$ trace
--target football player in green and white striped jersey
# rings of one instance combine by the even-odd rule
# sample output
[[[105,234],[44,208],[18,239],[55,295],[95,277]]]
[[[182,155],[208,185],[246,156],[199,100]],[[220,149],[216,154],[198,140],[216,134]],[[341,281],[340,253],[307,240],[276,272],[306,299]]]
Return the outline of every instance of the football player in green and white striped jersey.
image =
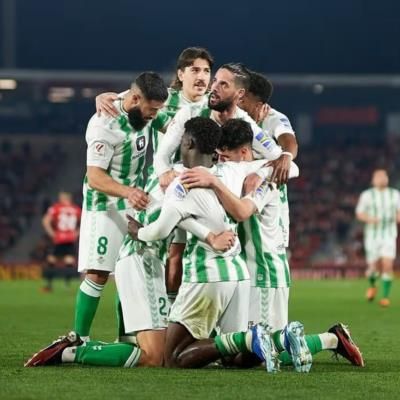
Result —
[[[190,234],[184,258],[184,277],[176,300],[171,309],[167,332],[165,365],[171,367],[199,367],[228,354],[253,353],[265,361],[269,371],[276,371],[276,360],[273,354],[272,341],[267,327],[259,325],[247,331],[249,280],[247,268],[240,255],[240,243],[234,237],[232,248],[224,252],[216,252],[204,242],[205,235],[200,233],[196,236]],[[202,189],[195,189],[188,192],[177,177],[167,189],[161,213],[157,221],[145,227],[138,229],[135,237],[145,242],[160,239],[167,236],[178,222],[192,216],[200,223],[205,226],[204,230],[219,232],[228,229],[236,230],[236,225],[226,214],[213,191]],[[261,170],[267,161],[260,160],[249,163],[228,163],[213,165],[213,155],[220,136],[220,129],[216,123],[209,118],[195,117],[184,124],[185,131],[180,148],[184,167],[190,168],[200,165],[215,174],[232,188],[239,195],[246,175]],[[214,339],[208,339],[211,333],[217,326],[221,329],[221,334]],[[236,332],[233,340],[233,334],[227,332]],[[187,347],[181,343],[188,343]]]
[[[169,93],[168,98],[162,110],[172,119],[182,107],[195,105],[197,106],[206,105],[208,100],[206,92],[209,86],[211,76],[211,72],[214,62],[213,57],[207,49],[196,47],[190,47],[183,50],[179,56],[176,65],[175,76],[168,91]],[[170,245],[167,269],[167,282],[168,294],[171,301],[175,298],[181,281],[182,267],[182,257],[185,246],[185,237],[181,235],[177,234]],[[109,114],[118,117],[119,111],[114,107],[113,103],[119,96],[115,93],[105,93],[96,97],[96,108],[98,113]],[[146,183],[145,191],[150,194],[159,179],[154,173],[153,164],[150,164],[147,173],[148,179]],[[160,130],[154,129],[152,133],[153,154],[156,152],[162,139],[163,135]],[[179,154],[177,154],[174,160],[179,160]]]
[[[117,118],[94,115],[89,122],[86,135],[87,145],[87,172],[84,183],[83,194],[83,209],[80,230],[79,261],[78,270],[86,274],[77,295],[75,314],[75,331],[85,339],[88,335],[106,281],[110,272],[114,271],[119,249],[127,230],[126,213],[133,213],[133,209],[144,209],[148,202],[148,197],[142,189],[142,174],[149,137],[154,124],[166,119],[161,115],[156,118],[168,95],[166,85],[158,74],[151,72],[141,73],[135,80],[129,92],[122,101],[115,101],[121,113]]]
[[[258,124],[263,129],[269,131],[271,135],[277,142],[281,146],[283,151],[281,157],[270,164],[274,166],[274,174],[272,178],[278,185],[280,192],[281,220],[281,227],[284,235],[285,247],[289,246],[289,207],[286,182],[290,160],[296,159],[298,148],[295,133],[287,116],[275,109],[270,107],[268,103],[271,97],[273,90],[272,83],[261,74],[253,71],[249,71],[250,77],[250,85],[239,106],[246,111]]]
[[[187,120],[198,116],[209,117],[220,125],[233,118],[239,118],[248,122],[251,126],[253,133],[253,150],[263,158],[270,160],[278,158],[281,154],[281,149],[273,141],[269,136],[268,132],[264,132],[247,113],[237,106],[248,88],[249,80],[248,70],[241,64],[230,63],[222,65],[216,73],[211,86],[211,90],[207,106],[199,106],[185,107],[179,111],[169,125],[159,149],[155,155],[154,160],[154,167],[159,178],[161,187],[165,190],[175,177],[172,167],[174,158],[176,153],[179,148],[180,142],[184,132],[184,125]]]
[[[366,273],[370,286],[366,294],[367,300],[372,301],[377,294],[376,281],[380,272],[381,274],[383,294],[380,303],[381,306],[386,307],[390,305],[389,295],[393,278],[393,263],[396,256],[397,224],[400,223],[400,192],[397,190],[388,186],[389,182],[387,171],[383,169],[378,169],[373,172],[372,179],[372,188],[366,190],[361,193],[356,209],[356,215],[357,219],[365,224],[364,231],[364,244],[368,268]]]
[[[255,191],[240,199],[216,176],[209,173],[204,169],[196,168],[185,172],[180,178],[187,188],[196,187],[209,187],[214,190],[227,212],[238,221],[244,221],[239,226],[239,236],[241,241],[244,257],[251,276],[251,290],[249,310],[250,323],[267,322],[275,330],[274,339],[276,346],[281,353],[279,358],[286,364],[293,362],[296,369],[302,372],[311,366],[309,356],[304,352],[296,359],[285,351],[285,337],[295,325],[298,332],[302,332],[302,324],[292,322],[288,326],[288,302],[290,278],[282,231],[280,225],[279,191],[270,184],[271,172],[264,183]],[[303,350],[305,341],[312,355],[324,349],[329,349],[340,354],[353,364],[359,366],[363,366],[362,356],[358,348],[354,343],[346,327],[341,324],[337,324],[324,333],[317,335],[306,335],[303,342]],[[222,128],[222,135],[218,150],[221,161],[227,160],[236,162],[253,160],[252,145],[252,133],[242,120],[230,120]],[[297,176],[298,172],[292,163],[289,177]]]

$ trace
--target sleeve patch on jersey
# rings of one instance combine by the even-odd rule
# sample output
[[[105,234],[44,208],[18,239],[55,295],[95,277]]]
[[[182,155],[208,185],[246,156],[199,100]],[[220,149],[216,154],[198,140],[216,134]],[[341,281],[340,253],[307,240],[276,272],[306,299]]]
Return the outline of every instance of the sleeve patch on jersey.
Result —
[[[285,127],[292,128],[290,122],[287,118],[280,118],[280,120],[283,124]]]
[[[260,131],[255,137],[260,143],[262,146],[268,149],[272,144],[272,140],[271,139],[267,134],[262,131]]]
[[[94,143],[94,154],[100,157],[105,157],[106,146],[105,143],[97,141],[97,142]]]
[[[187,193],[188,193],[186,189],[182,183],[178,182],[175,186],[174,188],[174,192],[175,196],[178,200],[182,200],[186,197]]]
[[[269,182],[265,182],[259,186],[256,190],[255,193],[255,197],[256,199],[260,199],[264,197],[267,192],[270,188],[270,187],[268,183]]]

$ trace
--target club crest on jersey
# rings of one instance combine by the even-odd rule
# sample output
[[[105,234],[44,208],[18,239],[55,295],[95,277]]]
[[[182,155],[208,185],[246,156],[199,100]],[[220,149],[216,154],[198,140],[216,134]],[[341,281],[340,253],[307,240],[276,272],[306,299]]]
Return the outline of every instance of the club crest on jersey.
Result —
[[[255,137],[259,142],[262,146],[268,149],[271,146],[272,142],[271,138],[265,133],[262,131],[260,131]]]
[[[187,195],[187,191],[183,184],[181,182],[177,182],[174,189],[174,193],[175,195],[179,200],[183,200],[186,196]]]
[[[146,137],[144,136],[142,136],[136,139],[136,148],[138,152],[142,151],[146,146]]]
[[[95,155],[96,155],[100,157],[104,157],[105,155],[106,146],[105,143],[101,142],[95,142],[94,145],[94,151]]]

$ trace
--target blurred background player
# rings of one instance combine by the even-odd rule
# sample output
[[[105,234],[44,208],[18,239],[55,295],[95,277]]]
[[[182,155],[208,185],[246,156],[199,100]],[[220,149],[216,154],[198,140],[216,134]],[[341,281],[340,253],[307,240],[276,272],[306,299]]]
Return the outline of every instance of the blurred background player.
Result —
[[[357,219],[365,224],[364,231],[364,243],[367,265],[366,275],[370,286],[366,292],[366,296],[369,301],[373,300],[377,294],[376,281],[380,273],[382,282],[382,297],[379,303],[382,307],[388,307],[390,304],[389,296],[392,284],[393,276],[393,265],[396,254],[397,225],[400,221],[400,192],[393,188],[389,187],[389,179],[386,169],[376,169],[372,175],[372,188],[366,190],[361,193],[356,209],[356,215]]]
[[[76,243],[79,236],[79,229],[81,213],[81,209],[78,205],[74,204],[71,193],[61,191],[58,196],[58,201],[49,207],[42,219],[42,224],[47,234],[52,241],[53,245],[50,252],[47,256],[46,261],[47,263],[43,271],[43,276],[46,280],[46,285],[41,289],[45,292],[50,292],[52,289],[52,283],[55,276],[64,276],[66,284],[68,285],[72,276],[78,276],[75,269],[76,257]]]

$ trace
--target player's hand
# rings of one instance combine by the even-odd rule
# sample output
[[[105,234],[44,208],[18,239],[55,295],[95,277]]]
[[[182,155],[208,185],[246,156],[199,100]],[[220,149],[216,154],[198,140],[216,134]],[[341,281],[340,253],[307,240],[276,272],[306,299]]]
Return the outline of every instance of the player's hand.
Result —
[[[199,187],[205,188],[209,188],[213,186],[217,178],[209,172],[203,168],[196,167],[191,169],[187,170],[181,174],[180,179],[182,183],[187,189]]]
[[[169,171],[168,171],[159,176],[159,183],[161,188],[165,193],[165,191],[170,184],[175,178],[178,174],[175,171],[171,170]]]
[[[368,223],[374,225],[378,224],[380,221],[380,219],[376,217],[369,217],[369,219]]]
[[[246,195],[252,192],[253,192],[262,184],[263,180],[260,176],[255,173],[254,173],[247,176],[244,182],[243,187],[244,192]]]
[[[149,202],[149,197],[143,190],[136,188],[130,188],[129,193],[127,198],[129,202],[132,206],[134,208],[137,210],[144,210],[147,206]]]
[[[291,164],[291,157],[286,154],[282,154],[278,159],[268,162],[266,166],[271,166],[273,169],[272,174],[270,180],[275,183],[279,186],[288,182],[289,172]]]
[[[117,93],[110,92],[106,92],[99,95],[95,97],[96,109],[96,113],[100,118],[101,114],[102,114],[106,116],[116,117],[120,116],[118,111],[115,107],[113,103],[114,101],[118,99],[118,97]]]
[[[206,238],[206,242],[216,251],[222,251],[224,252],[230,249],[235,243],[236,239],[236,235],[231,231],[225,231],[217,235],[210,232]]]
[[[256,122],[258,123],[264,120],[267,116],[270,110],[270,107],[267,103],[263,104],[258,113],[258,114]]]
[[[139,240],[138,237],[138,231],[142,226],[141,224],[129,215],[127,214],[126,216],[129,222],[128,223],[128,233],[131,237],[131,238],[135,240]]]

